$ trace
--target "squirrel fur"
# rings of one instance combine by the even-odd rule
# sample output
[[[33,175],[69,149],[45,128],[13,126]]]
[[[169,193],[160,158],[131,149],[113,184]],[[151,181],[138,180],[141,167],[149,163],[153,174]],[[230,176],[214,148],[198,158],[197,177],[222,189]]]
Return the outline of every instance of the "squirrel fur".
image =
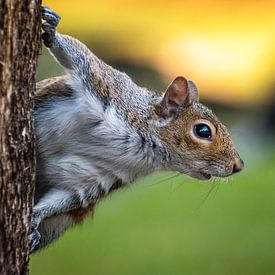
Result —
[[[194,83],[178,76],[168,87],[165,93],[160,94],[138,86],[125,74],[106,64],[98,58],[81,42],[69,36],[57,33],[56,30],[60,17],[45,6],[42,10],[43,26],[42,37],[45,45],[53,56],[67,70],[67,75],[47,79],[38,83],[35,98],[34,123],[37,142],[37,161],[34,205],[31,221],[31,232],[29,236],[30,248],[32,252],[46,246],[56,239],[68,228],[77,223],[81,222],[86,215],[93,212],[97,202],[112,191],[132,183],[135,179],[157,171],[176,171],[203,180],[213,177],[226,177],[243,169],[243,164],[233,144],[227,129],[210,110],[199,102],[197,89]]]

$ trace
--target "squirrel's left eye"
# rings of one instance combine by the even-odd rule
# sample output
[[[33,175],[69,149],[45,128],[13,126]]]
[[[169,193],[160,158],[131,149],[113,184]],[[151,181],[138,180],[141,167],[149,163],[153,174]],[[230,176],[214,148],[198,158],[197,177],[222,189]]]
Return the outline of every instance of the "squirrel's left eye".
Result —
[[[202,123],[200,124],[195,125],[193,130],[195,135],[199,138],[201,139],[205,139],[210,140],[212,136],[211,130],[209,126],[205,124]]]

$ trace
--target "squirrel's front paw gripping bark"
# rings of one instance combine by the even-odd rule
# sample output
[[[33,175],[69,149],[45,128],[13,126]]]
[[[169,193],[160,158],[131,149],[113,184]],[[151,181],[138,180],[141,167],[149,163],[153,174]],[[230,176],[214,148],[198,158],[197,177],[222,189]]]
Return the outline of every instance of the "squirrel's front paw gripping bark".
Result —
[[[38,247],[40,243],[41,236],[39,232],[36,228],[31,228],[31,229],[30,233],[28,237],[29,241],[29,245],[30,253],[36,252],[35,251]]]
[[[37,249],[40,243],[41,236],[38,230],[37,229],[39,225],[40,221],[39,215],[34,211],[31,216],[31,224],[30,233],[28,237],[29,241],[29,246],[31,254],[32,253]]]
[[[46,21],[42,24],[42,28],[44,31],[42,34],[42,38],[46,47],[50,47],[54,44],[55,40],[55,36],[56,28],[61,18],[60,16],[51,10],[47,7],[42,7],[42,19]]]

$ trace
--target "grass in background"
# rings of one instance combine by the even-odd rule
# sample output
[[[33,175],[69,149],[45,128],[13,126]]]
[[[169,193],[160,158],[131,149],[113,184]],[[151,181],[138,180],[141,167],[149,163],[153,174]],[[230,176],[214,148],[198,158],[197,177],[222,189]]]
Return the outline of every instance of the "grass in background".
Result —
[[[173,174],[160,174],[148,177],[127,189],[115,193],[100,203],[93,219],[88,219],[83,225],[70,230],[58,241],[54,245],[32,257],[30,275],[111,274],[230,274],[275,274],[275,175],[274,171],[275,157],[253,171],[245,172],[230,179],[226,182],[200,183],[182,176],[165,180]],[[213,185],[218,184],[219,188],[208,194]]]

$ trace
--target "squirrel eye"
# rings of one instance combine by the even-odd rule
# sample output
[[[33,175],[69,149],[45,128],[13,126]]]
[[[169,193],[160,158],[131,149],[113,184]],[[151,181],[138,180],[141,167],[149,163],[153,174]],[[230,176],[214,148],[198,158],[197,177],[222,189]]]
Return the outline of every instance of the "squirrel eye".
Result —
[[[207,140],[211,139],[212,136],[210,127],[207,125],[202,123],[200,124],[195,125],[193,129],[194,133],[198,138],[203,139],[207,139]]]

